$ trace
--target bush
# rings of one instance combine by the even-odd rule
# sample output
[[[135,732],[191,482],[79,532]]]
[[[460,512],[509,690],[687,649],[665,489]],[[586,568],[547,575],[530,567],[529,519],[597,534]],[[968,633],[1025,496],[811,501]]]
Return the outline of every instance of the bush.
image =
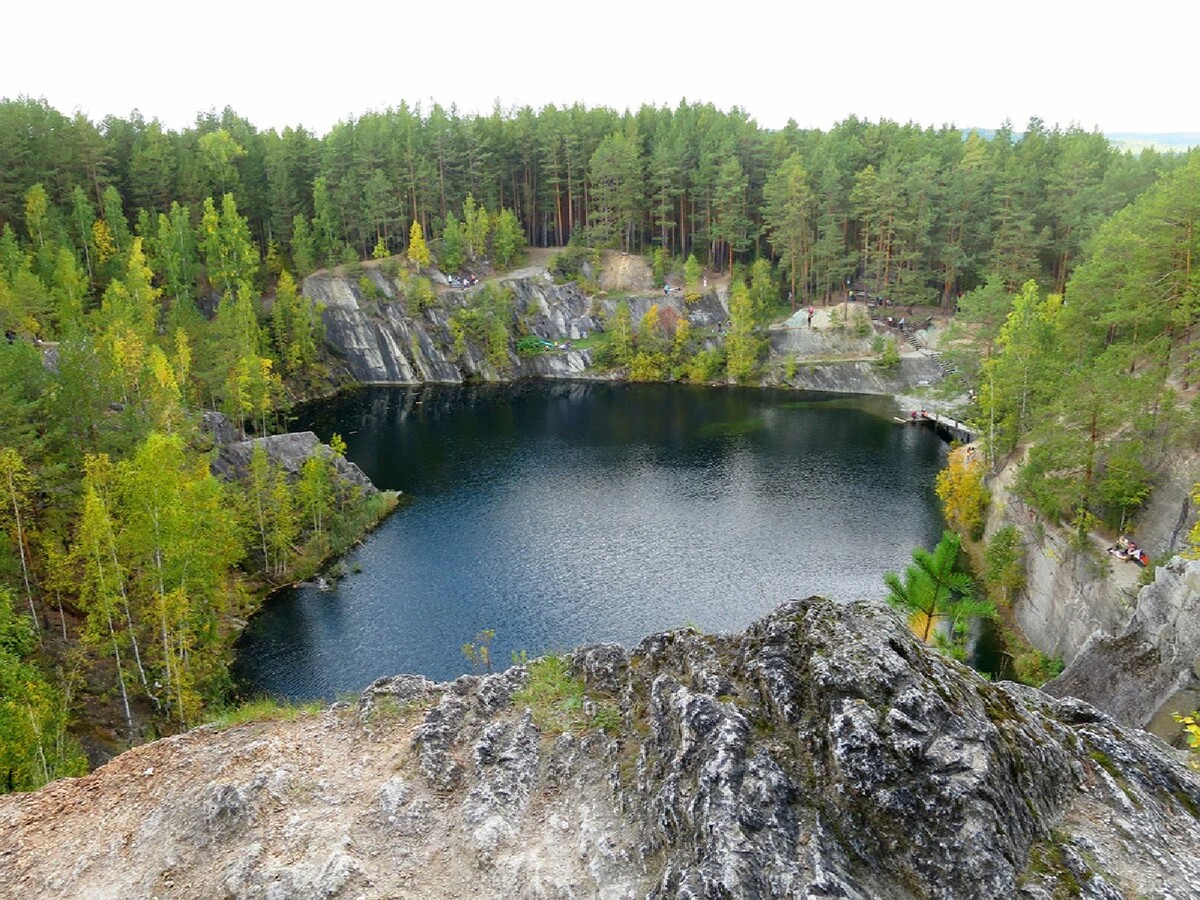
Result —
[[[1182,726],[1186,741],[1191,751],[1190,766],[1194,769],[1200,770],[1200,712],[1194,711],[1186,715],[1172,714],[1175,721]]]
[[[587,730],[602,730],[612,733],[619,730],[621,720],[617,703],[609,698],[588,698],[583,679],[571,675],[567,657],[547,656],[529,663],[527,667],[529,675],[524,687],[513,695],[514,706],[528,706],[535,723],[541,731],[556,734]]]
[[[436,294],[430,280],[422,276],[416,276],[409,279],[406,296],[412,313],[419,313],[433,306],[436,301]]]
[[[1021,683],[1036,687],[1040,687],[1063,671],[1064,665],[1062,657],[1052,657],[1026,644],[1011,655],[1015,679]]]
[[[726,356],[723,348],[711,348],[699,351],[692,359],[690,364],[687,368],[687,376],[689,381],[696,383],[710,382],[718,379],[723,375],[726,367]]]
[[[455,310],[448,323],[453,340],[455,353],[461,357],[466,351],[468,337],[474,344],[485,346],[488,360],[498,371],[507,372],[511,367],[508,348],[510,337],[509,327],[514,317],[514,298],[511,290],[489,283],[482,290],[471,292],[472,305],[465,309]]]
[[[701,299],[701,284],[702,270],[694,254],[689,254],[685,264],[685,302],[693,303]]]
[[[1014,525],[1007,525],[997,531],[989,541],[985,553],[985,565],[983,579],[993,599],[1008,603],[1012,591],[1021,589],[1025,583],[1025,573],[1022,547],[1020,540],[1020,533]]]
[[[854,314],[854,324],[855,332],[858,337],[866,337],[871,331],[871,327],[869,319],[866,313],[860,308],[856,307]]]
[[[589,274],[584,270],[589,267],[594,271],[600,264],[600,253],[598,249],[575,244],[570,244],[550,260],[548,267],[555,280],[559,282],[579,280]]]
[[[516,345],[516,352],[523,357],[530,357],[538,355],[545,352],[548,348],[545,341],[535,335],[526,335],[519,340]]]
[[[974,454],[960,448],[951,453],[947,466],[937,476],[935,487],[937,495],[942,502],[947,522],[961,534],[968,535],[976,541],[982,536],[985,512],[990,501],[990,495],[984,485],[984,465]]]
[[[668,367],[665,353],[639,351],[633,357],[630,367],[630,381],[662,381],[667,377]]]
[[[883,346],[876,364],[881,369],[889,373],[894,372],[900,363],[901,359],[898,349],[894,340],[888,339],[885,342],[881,337],[877,336],[880,342]]]

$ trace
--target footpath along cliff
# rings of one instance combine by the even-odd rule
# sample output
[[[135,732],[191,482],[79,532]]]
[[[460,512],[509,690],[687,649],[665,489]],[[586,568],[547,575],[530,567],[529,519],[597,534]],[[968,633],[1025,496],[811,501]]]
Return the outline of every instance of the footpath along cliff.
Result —
[[[379,680],[358,701],[294,720],[202,729],[131,750],[85,778],[61,781],[32,794],[0,797],[0,896],[25,898],[184,897],[508,897],[1177,898],[1200,897],[1200,779],[1165,745],[1078,702],[1007,683],[993,684],[922,646],[890,611],[877,604],[840,605],[812,597],[786,604],[739,635],[709,636],[686,630],[651,636],[632,651],[610,645],[583,647],[567,657],[439,685],[411,675]]]

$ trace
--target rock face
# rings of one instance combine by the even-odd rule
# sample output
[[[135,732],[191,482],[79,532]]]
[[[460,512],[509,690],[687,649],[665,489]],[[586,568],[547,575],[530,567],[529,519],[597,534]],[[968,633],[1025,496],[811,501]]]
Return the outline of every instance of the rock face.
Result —
[[[804,390],[844,393],[898,394],[911,391],[919,386],[939,382],[943,376],[936,362],[930,359],[915,356],[902,358],[893,370],[885,370],[870,362],[851,360],[807,363],[802,360],[796,365],[794,374],[785,380],[788,386]]]
[[[560,352],[524,359],[509,351],[507,372],[496,372],[481,349],[470,344],[461,356],[453,352],[454,339],[450,325],[452,313],[469,306],[474,288],[440,290],[436,304],[414,316],[398,301],[395,283],[374,267],[363,270],[376,287],[377,299],[365,300],[355,279],[321,272],[304,279],[303,295],[322,306],[327,341],[355,381],[369,384],[458,383],[469,377],[497,380],[532,376],[554,378],[580,377],[586,374],[591,360],[587,351]],[[574,284],[556,285],[544,270],[517,271],[500,282],[513,290],[515,307],[532,333],[552,341],[578,340],[602,328],[599,317],[604,305],[594,306]]]
[[[303,295],[322,306],[327,342],[355,382],[373,384],[458,383],[471,378],[492,381],[524,378],[618,378],[620,373],[593,370],[590,350],[560,349],[530,357],[517,356],[511,341],[506,365],[497,369],[483,348],[469,342],[462,353],[456,351],[450,320],[456,311],[470,307],[476,288],[450,288],[442,277],[435,304],[415,315],[409,315],[393,281],[374,266],[363,268],[363,274],[374,286],[374,299],[365,298],[358,279],[319,271],[304,280]],[[714,287],[689,304],[678,290],[662,295],[651,288],[641,260],[627,258],[619,294],[588,297],[575,283],[557,284],[543,266],[517,270],[497,280],[512,292],[514,309],[524,331],[558,344],[582,340],[604,329],[622,301],[627,302],[634,327],[653,305],[710,332],[709,345],[715,347],[729,319],[728,299]],[[846,329],[775,329],[770,336],[772,360],[765,368],[769,371],[780,368],[782,358],[795,357],[800,361],[786,383],[791,387],[823,391],[893,394],[940,381],[943,374],[933,359],[906,356],[892,372],[860,360],[873,355],[870,336],[859,336]],[[640,291],[626,296],[628,287]]]
[[[1119,632],[1128,621],[1136,591],[1136,577],[1139,571],[1131,562],[1111,577],[1102,565],[1104,558],[1097,553],[1082,553],[1072,547],[1066,534],[1056,528],[1044,527],[1026,532],[1025,554],[1026,566],[1026,587],[1015,607],[1019,624],[1034,645],[1051,656],[1062,656],[1069,664],[1094,634]]]
[[[1121,563],[1104,554],[1104,545],[1098,541],[1093,552],[1082,552],[1074,547],[1066,530],[1045,522],[1012,489],[1022,459],[1014,457],[987,483],[992,496],[984,538],[989,541],[997,530],[1011,524],[1021,535],[1026,586],[1013,597],[1012,605],[1019,626],[1032,645],[1052,656],[1060,656],[1069,664],[1094,632],[1118,634],[1128,622],[1136,597],[1139,568],[1132,563]]]
[[[449,312],[466,304],[461,291],[445,291],[440,305],[418,319],[408,317],[396,301],[395,283],[373,267],[364,270],[382,297],[370,311],[354,280],[323,272],[308,276],[303,283],[303,295],[322,306],[327,342],[341,358],[355,380],[365,383],[416,383],[422,381],[460,382],[463,375],[438,347],[447,345]]]
[[[1095,705],[1125,724],[1143,728],[1160,718],[1168,733],[1179,733],[1179,727],[1171,724],[1170,713],[1188,713],[1200,704],[1200,561],[1187,561],[1175,556],[1168,565],[1157,569],[1155,581],[1140,591],[1132,618],[1122,631],[1115,635],[1098,632],[1089,639],[1069,667],[1044,689],[1055,696],[1076,696]]]
[[[249,471],[253,451],[257,447],[264,449],[268,458],[291,476],[299,477],[304,464],[314,453],[332,454],[331,449],[312,432],[296,432],[229,443],[220,447],[217,455],[211,464],[213,474],[226,480],[245,477]],[[374,495],[378,490],[358,465],[338,456],[335,460],[335,474],[342,480],[361,489],[363,495]]]
[[[562,672],[545,663],[439,685],[412,675],[379,680],[357,702],[293,721],[244,725],[221,733],[207,728],[129,751],[86,778],[59,782],[31,795],[0,797],[0,894],[16,897],[433,897],[768,898],[1197,897],[1200,880],[1200,780],[1163,746],[1075,700],[1059,701],[1028,688],[985,682],[964,667],[932,654],[884,607],[812,599],[788,603],[740,635],[713,637],[685,630],[650,637],[633,651],[605,644],[576,650]]]

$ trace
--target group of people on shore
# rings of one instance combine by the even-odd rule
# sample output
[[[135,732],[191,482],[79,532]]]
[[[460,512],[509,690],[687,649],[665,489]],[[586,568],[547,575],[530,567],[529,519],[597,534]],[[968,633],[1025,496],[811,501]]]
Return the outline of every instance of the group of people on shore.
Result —
[[[1114,545],[1108,548],[1108,553],[1121,560],[1134,562],[1140,566],[1145,567],[1150,561],[1148,555],[1131,540],[1122,534]]]

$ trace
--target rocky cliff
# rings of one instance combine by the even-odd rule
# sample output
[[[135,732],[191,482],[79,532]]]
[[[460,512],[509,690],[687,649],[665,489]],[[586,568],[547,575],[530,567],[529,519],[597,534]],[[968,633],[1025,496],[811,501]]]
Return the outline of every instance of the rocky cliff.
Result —
[[[561,669],[546,662],[442,685],[409,675],[379,680],[354,705],[338,704],[322,714],[219,731],[207,728],[131,750],[85,778],[56,783],[32,795],[0,797],[0,894],[10,897],[603,897],[777,898],[1200,897],[1200,780],[1162,745],[1083,704],[1008,684],[990,684],[958,664],[931,653],[884,607],[811,599],[786,604],[742,634],[718,637],[683,631],[652,636],[632,651],[609,645],[578,649]]]
[[[454,340],[450,325],[453,314],[470,306],[473,293],[481,289],[439,286],[435,304],[412,315],[397,292],[396,283],[377,267],[364,268],[364,275],[375,287],[376,297],[365,299],[357,279],[322,272],[307,277],[302,287],[305,296],[322,307],[327,342],[356,382],[371,384],[400,384],[429,382],[458,383],[471,376],[489,380],[526,377],[580,377],[586,375],[591,361],[587,351],[564,351],[524,359],[509,349],[507,371],[497,372],[479,347],[468,346],[463,354],[453,352]],[[577,340],[598,329],[601,308],[593,305],[574,284],[556,285],[543,270],[525,270],[499,281],[513,290],[515,310],[531,333],[553,341]]]
[[[1106,554],[1109,539],[1094,533],[1088,546],[1079,548],[1064,529],[1044,521],[1011,490],[1020,459],[1013,459],[988,482],[993,498],[984,538],[1006,525],[1015,525],[1021,534],[1026,584],[1012,599],[1013,614],[1028,640],[1041,651],[1064,658],[1068,668],[1046,688],[1057,695],[1083,698],[1124,724],[1145,728],[1169,741],[1180,742],[1182,734],[1170,713],[1191,711],[1200,701],[1200,565],[1177,558],[1153,571],[1154,583],[1143,586],[1142,575],[1151,572]],[[1195,460],[1182,460],[1176,468],[1164,474],[1131,534],[1156,557],[1181,549],[1191,520],[1190,489]]]
[[[1133,609],[1141,570],[1132,563],[1120,563],[1103,553],[1106,545],[1098,536],[1091,550],[1081,550],[1072,545],[1068,531],[1045,521],[1013,491],[1013,484],[1022,460],[1014,457],[987,483],[992,498],[985,530],[985,540],[990,540],[998,529],[1012,524],[1021,535],[1026,585],[1012,597],[1012,605],[1016,619],[1027,639],[1036,647],[1051,656],[1061,656],[1068,664],[1095,632],[1116,633],[1124,628]]]
[[[693,303],[685,303],[680,290],[664,296],[643,284],[649,276],[615,282],[613,291],[588,297],[575,282],[556,284],[545,267],[533,266],[492,279],[511,291],[516,322],[505,364],[500,369],[482,348],[468,341],[466,347],[456,352],[451,321],[456,312],[470,308],[480,287],[451,286],[438,272],[431,273],[437,289],[434,303],[422,311],[410,313],[396,282],[377,266],[368,263],[356,277],[321,271],[304,279],[303,294],[322,308],[327,343],[352,380],[366,384],[457,383],[467,379],[506,380],[527,377],[554,378],[616,378],[620,374],[593,369],[590,350],[562,348],[527,358],[515,353],[515,334],[529,333],[564,346],[604,330],[622,300],[628,303],[635,326],[653,304],[707,332],[710,347],[720,341],[730,316],[724,287],[714,285]],[[803,389],[842,392],[896,394],[942,380],[942,372],[934,360],[910,353],[891,371],[872,364],[871,336],[852,336],[850,328],[775,328],[770,335],[770,357],[765,365],[766,381]],[[830,311],[822,307],[818,319],[827,320]],[[617,256],[629,268],[630,257]],[[600,273],[602,284],[607,280],[607,269]]]
[[[1124,724],[1148,728],[1162,734],[1180,735],[1180,730],[1171,717],[1172,713],[1186,714],[1200,706],[1200,561],[1186,561],[1178,557],[1156,570],[1154,582],[1140,590],[1130,622],[1117,633],[1094,632],[1066,670],[1044,688],[1055,696],[1074,696],[1095,704]]]

